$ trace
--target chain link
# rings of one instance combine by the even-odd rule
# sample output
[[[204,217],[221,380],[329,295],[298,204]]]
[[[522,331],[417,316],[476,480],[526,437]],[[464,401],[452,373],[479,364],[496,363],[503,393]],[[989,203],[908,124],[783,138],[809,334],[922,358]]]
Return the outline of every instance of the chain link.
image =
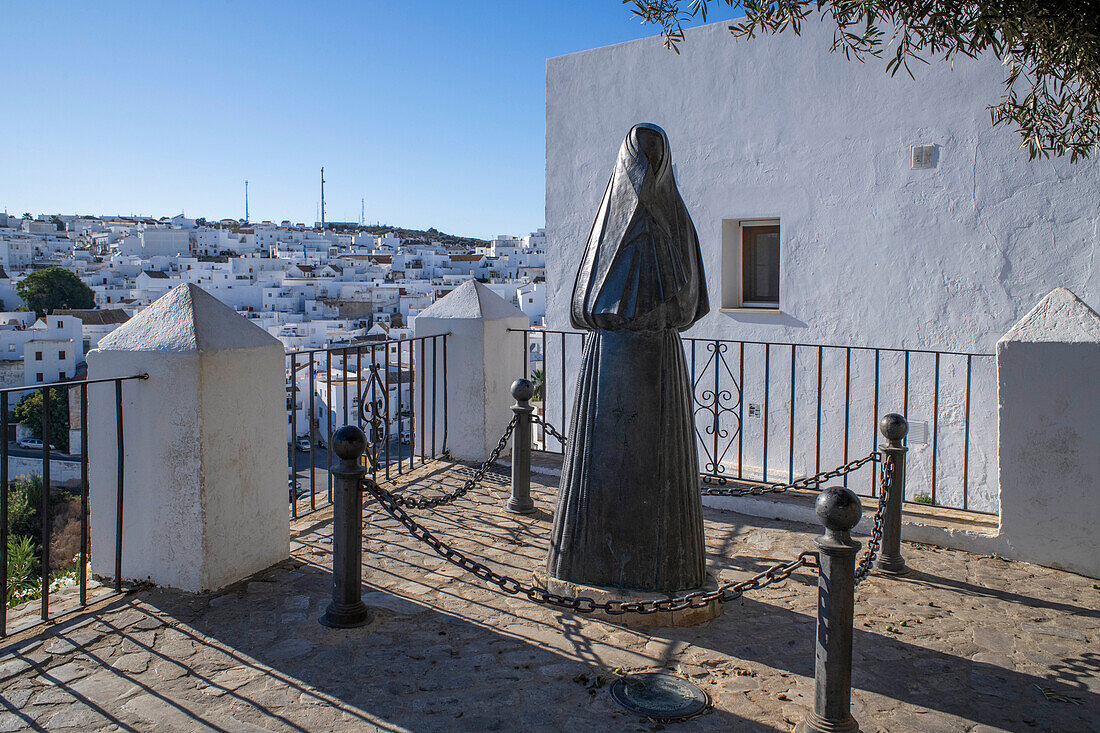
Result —
[[[889,493],[893,487],[892,482],[894,463],[896,459],[894,455],[888,453],[882,462],[881,475],[881,489],[877,511],[874,516],[874,522],[864,555],[860,560],[855,571],[855,581],[857,585],[863,582],[869,574],[871,570],[881,544],[883,525],[889,499]]]
[[[867,456],[853,460],[838,468],[822,472],[817,475],[796,480],[788,484],[776,485],[755,486],[744,488],[720,488],[704,487],[700,490],[704,495],[733,496],[761,495],[782,493],[790,490],[814,488],[831,479],[842,477],[860,468],[870,462],[881,461],[881,454],[875,450]],[[532,422],[543,426],[545,431],[564,445],[567,439],[551,424],[540,416],[532,414],[531,418]],[[703,479],[706,483],[711,477],[704,475]]]
[[[703,487],[701,490],[704,495],[731,496],[761,495],[782,493],[793,489],[809,489],[814,488],[831,479],[842,477],[860,468],[867,463],[881,461],[881,455],[877,450],[868,455],[850,462],[835,469],[824,471],[813,476],[798,479],[788,484],[776,485],[755,486],[744,488],[721,488]]]
[[[404,496],[387,492],[395,504],[409,508],[422,509],[435,508],[442,505],[448,504],[464,496],[480,484],[486,474],[492,467],[506,447],[517,425],[518,416],[513,416],[498,443],[484,463],[476,469],[472,477],[466,480],[462,486],[447,494],[433,497],[413,496]]]
[[[531,417],[532,423],[542,425],[546,432],[559,441],[564,446],[567,441],[566,437],[559,432],[554,426],[537,414],[532,414]]]
[[[818,552],[803,552],[794,560],[772,566],[744,581],[723,584],[711,591],[697,591],[676,597],[634,601],[614,600],[603,602],[584,596],[563,596],[536,585],[525,583],[500,573],[443,542],[406,512],[399,497],[369,481],[364,481],[364,491],[374,496],[385,511],[406,528],[413,537],[423,542],[444,559],[511,595],[522,595],[534,603],[559,607],[581,613],[600,611],[610,615],[621,615],[626,613],[649,614],[660,612],[673,612],[703,607],[712,602],[728,602],[740,598],[745,592],[766,587],[787,580],[799,567],[817,567]]]
[[[758,589],[786,580],[799,567],[817,567],[818,552],[803,552],[793,561],[778,564],[744,581],[723,584],[713,591],[698,591],[676,598],[629,601],[598,602],[588,597],[567,597],[552,593],[538,586],[526,584],[497,572],[444,543],[409,515],[403,508],[429,509],[450,503],[464,496],[479,485],[505,448],[517,425],[518,417],[513,416],[498,443],[487,459],[461,487],[447,494],[435,497],[403,496],[381,488],[371,480],[363,481],[363,491],[373,495],[386,512],[407,528],[412,536],[424,542],[446,560],[513,595],[521,594],[535,603],[560,607],[583,613],[601,611],[611,615],[629,613],[648,614],[702,607],[713,601],[726,602],[738,599],[747,591]],[[870,538],[865,551],[856,568],[855,579],[857,586],[869,575],[881,544],[882,530],[891,488],[895,456],[875,451],[866,456],[852,461],[840,467],[782,485],[729,489],[703,487],[703,495],[737,496],[781,493],[794,489],[808,489],[855,471],[867,463],[881,462],[881,490]],[[566,439],[552,425],[536,415],[531,415],[532,422],[545,426],[546,431],[564,444]]]

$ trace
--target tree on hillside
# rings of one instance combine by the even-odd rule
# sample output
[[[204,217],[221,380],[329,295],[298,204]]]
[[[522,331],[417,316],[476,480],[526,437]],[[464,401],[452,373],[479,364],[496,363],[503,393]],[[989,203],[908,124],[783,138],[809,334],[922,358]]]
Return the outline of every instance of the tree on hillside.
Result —
[[[16,287],[17,292],[29,309],[34,310],[39,317],[47,315],[58,309],[87,309],[95,307],[94,292],[73,273],[60,267],[49,267],[30,274],[18,283]]]
[[[901,68],[911,75],[910,65],[937,58],[949,63],[957,56],[976,57],[989,52],[1002,61],[1005,69],[1004,92],[1000,103],[989,107],[992,125],[1013,124],[1022,136],[1031,158],[1069,155],[1071,162],[1090,156],[1100,144],[1100,7],[1095,0],[976,0],[965,3],[937,0],[916,3],[905,0],[621,0],[634,5],[633,12],[645,22],[661,25],[666,47],[676,50],[683,39],[682,23],[697,18],[705,21],[711,4],[723,4],[735,10],[743,9],[746,16],[730,25],[731,34],[740,39],[790,30],[798,36],[802,23],[815,14],[835,24],[831,51],[843,51],[847,58],[883,57],[885,47],[892,45],[886,67],[891,76]]]
[[[50,388],[50,406],[49,443],[61,450],[67,450],[69,439],[69,412],[67,388]],[[46,441],[43,435],[43,394],[40,389],[26,395],[15,407],[12,413],[13,420],[30,428],[33,437]]]

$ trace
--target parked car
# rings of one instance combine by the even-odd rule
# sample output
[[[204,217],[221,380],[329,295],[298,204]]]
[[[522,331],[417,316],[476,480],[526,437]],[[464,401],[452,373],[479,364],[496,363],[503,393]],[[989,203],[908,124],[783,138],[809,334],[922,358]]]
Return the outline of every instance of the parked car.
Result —
[[[43,443],[40,439],[34,438],[25,438],[27,439],[20,440],[17,445],[21,448],[36,450],[43,450]],[[49,446],[51,450],[56,450],[56,446],[51,445]]]
[[[311,448],[310,442],[308,437],[303,436],[296,438],[295,445],[298,451],[305,452],[310,452]]]

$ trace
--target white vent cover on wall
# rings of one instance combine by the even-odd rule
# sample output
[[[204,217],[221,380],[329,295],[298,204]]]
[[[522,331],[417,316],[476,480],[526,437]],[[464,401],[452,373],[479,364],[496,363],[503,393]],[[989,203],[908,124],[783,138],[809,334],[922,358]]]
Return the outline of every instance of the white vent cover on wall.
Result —
[[[929,424],[927,421],[911,420],[908,422],[909,428],[907,439],[908,444],[915,446],[920,445],[927,445],[929,441]]]
[[[936,164],[936,145],[916,145],[912,146],[912,152],[911,169],[925,169],[934,168]]]

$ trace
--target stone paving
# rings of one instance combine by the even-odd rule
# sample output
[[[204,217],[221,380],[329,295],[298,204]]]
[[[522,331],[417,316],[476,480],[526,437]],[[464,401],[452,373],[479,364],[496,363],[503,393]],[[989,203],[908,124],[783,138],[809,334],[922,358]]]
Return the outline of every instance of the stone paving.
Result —
[[[147,588],[24,638],[9,639],[0,653],[0,731],[36,730],[395,731],[790,731],[811,704],[816,571],[803,569],[783,585],[752,593],[705,627],[635,630],[532,604],[494,591],[427,550],[372,504],[367,507],[363,584],[375,617],[367,628],[334,631],[316,623],[330,591],[331,516],[324,510],[295,521],[291,559],[219,593],[197,595]],[[1069,573],[908,543],[903,549],[915,572],[901,579],[873,577],[857,591],[853,712],[865,731],[1100,731],[1100,583]],[[540,513],[523,518],[498,510],[508,493],[504,478],[491,477],[483,489],[445,509],[417,514],[458,546],[525,580],[544,559],[554,488],[533,486]],[[818,528],[706,510],[710,570],[723,580],[741,578],[810,547]],[[607,689],[619,672],[663,669],[693,680],[713,697],[713,710],[689,722],[660,725],[626,712],[612,703]],[[470,469],[437,462],[411,475],[419,491],[458,484]]]

